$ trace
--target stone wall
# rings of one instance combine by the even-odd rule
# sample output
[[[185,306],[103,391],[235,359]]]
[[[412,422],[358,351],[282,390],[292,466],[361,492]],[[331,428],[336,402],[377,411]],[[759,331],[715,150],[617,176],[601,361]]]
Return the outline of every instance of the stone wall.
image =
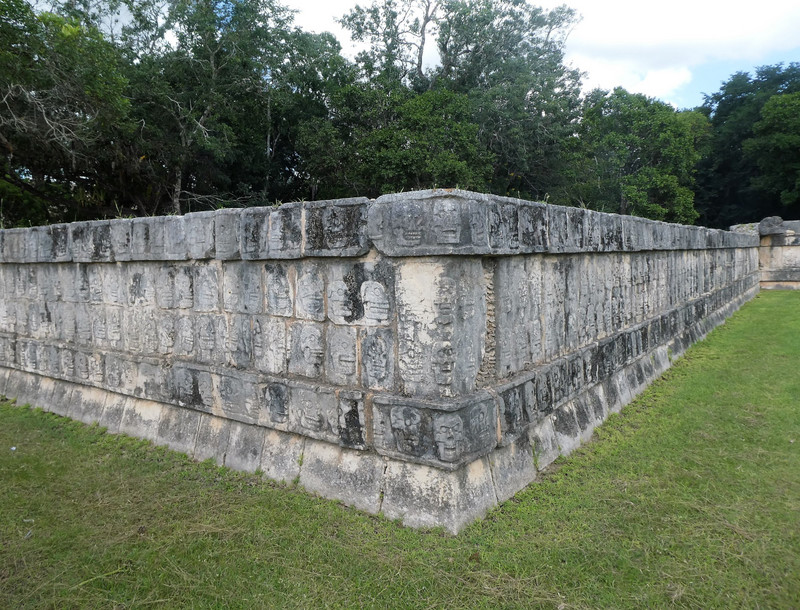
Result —
[[[769,290],[773,289],[792,290],[800,289],[800,221],[784,221],[779,217],[770,217],[761,221],[758,226],[758,231],[761,237],[760,248],[761,288]]]
[[[184,216],[80,223],[0,231],[0,393],[71,417],[163,443],[194,456],[286,481],[297,481],[308,490],[416,526],[441,525],[454,532],[534,480],[540,470],[590,437],[593,427],[629,401],[682,352],[758,291],[758,237],[451,190],[435,190],[387,196],[191,214]]]

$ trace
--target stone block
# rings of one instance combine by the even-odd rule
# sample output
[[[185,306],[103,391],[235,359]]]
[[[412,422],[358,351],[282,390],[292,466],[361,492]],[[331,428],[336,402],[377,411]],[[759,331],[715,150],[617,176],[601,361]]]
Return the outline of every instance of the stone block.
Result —
[[[215,258],[219,260],[235,260],[240,258],[240,235],[241,219],[242,209],[220,209],[215,212],[214,223],[214,236]]]
[[[380,454],[399,459],[432,465],[442,469],[454,470],[480,456],[488,453],[497,443],[497,421],[495,400],[487,393],[480,393],[460,401],[433,403],[404,397],[376,396],[373,400],[373,427],[372,436],[375,448]]]
[[[120,421],[119,432],[128,435],[152,441],[156,441],[158,437],[158,429],[159,423],[164,407],[161,403],[131,398],[126,402],[121,423]]]
[[[270,213],[268,238],[269,258],[276,259],[283,259],[300,258],[302,254],[302,225],[303,203],[289,203],[281,206]]]
[[[194,451],[202,414],[196,411],[172,406],[165,406],[159,422],[157,434],[157,443],[166,445],[171,449],[192,456]]]
[[[96,243],[97,229],[104,224],[100,222],[79,222],[70,224],[70,241],[73,251],[73,260],[76,262],[87,263],[96,262],[100,259],[97,255],[98,246]],[[84,271],[89,268],[86,264],[78,267]],[[105,226],[109,231],[109,243],[110,241],[110,226],[105,222]]]
[[[299,482],[308,491],[319,494],[324,497],[338,500],[348,505],[373,514],[379,513],[381,506],[381,485],[384,468],[384,459],[373,454],[358,452],[309,439],[305,443]]]
[[[31,374],[20,371],[13,371],[8,380],[6,390],[9,398],[15,399],[17,405],[43,406],[37,404],[41,379],[38,375]]]
[[[320,387],[294,383],[287,384],[288,390],[284,403],[287,430],[304,436],[337,444],[340,438],[339,425],[339,403],[334,392]],[[270,423],[279,424],[281,417],[279,402],[279,395],[273,393],[263,395],[271,400],[266,409],[270,416]]]
[[[367,432],[364,395],[360,392],[349,390],[340,390],[337,395],[338,403],[337,411],[338,419],[338,441],[340,446],[349,448],[362,450],[367,448]]]
[[[175,284],[176,267],[173,265],[161,265],[156,269],[154,269],[154,291],[156,304],[163,309],[171,309],[176,307],[175,299],[176,297]]]
[[[223,307],[226,312],[231,312],[257,314],[264,312],[264,295],[262,277],[262,266],[256,263],[242,262],[229,262],[224,264],[222,268],[223,276],[222,294],[223,298]]]
[[[326,265],[327,275],[327,318],[336,324],[343,325],[386,326],[393,317],[396,309],[394,296],[395,266],[386,259],[380,259],[376,262],[363,262],[348,264]]]
[[[127,304],[130,306],[146,306],[155,305],[155,278],[150,267],[145,264],[139,263],[131,263],[126,266],[128,300]]]
[[[211,372],[176,363],[172,368],[169,375],[170,402],[189,409],[203,412],[210,413],[216,403],[213,381]]]
[[[281,263],[267,263],[265,267],[265,284],[267,312],[275,316],[294,317],[294,293],[295,273],[293,268]]]
[[[484,457],[476,460],[453,472],[447,472],[429,466],[390,460],[387,464],[384,480],[382,512],[388,519],[398,519],[408,526],[418,528],[442,527],[455,535],[470,522],[483,516],[497,504],[488,458]]]
[[[288,358],[288,372],[310,378],[321,378],[323,371],[325,348],[324,325],[313,322],[296,322],[290,326],[290,338]]]
[[[63,383],[59,380],[42,376],[40,380],[39,386],[36,399],[36,406],[45,411],[48,411],[55,391],[56,385]]]
[[[519,253],[520,243],[519,201],[500,197],[491,197],[489,203],[486,207],[487,217],[487,226],[489,243],[492,253],[515,254]]]
[[[259,396],[261,403],[261,408],[259,416],[259,424],[271,428],[286,432],[289,430],[289,415],[293,407],[292,388],[288,382],[284,381],[273,381],[264,384],[259,387]]]
[[[164,232],[164,243],[163,260],[186,260],[188,257],[188,247],[185,221],[183,216],[169,216],[161,218]]]
[[[500,445],[504,446],[511,443],[524,434],[531,420],[531,414],[535,412],[535,390],[533,382],[507,384],[496,388],[500,427]]]
[[[39,251],[38,260],[41,262],[68,262],[72,260],[72,253],[71,234],[69,225],[63,224],[40,228],[38,238],[38,247]]]
[[[505,501],[536,479],[537,473],[533,447],[528,434],[524,434],[510,444],[496,449],[489,456],[489,462],[492,473],[492,478],[496,495],[499,502]]]
[[[131,260],[132,235],[133,219],[116,219],[110,222],[109,233],[115,261],[127,261]]]
[[[269,220],[272,209],[264,207],[244,209],[241,213],[240,242],[241,259],[253,260],[269,258]]]
[[[451,189],[435,189],[383,196],[372,203],[368,211],[367,232],[378,251],[391,256],[415,256],[439,254],[484,254],[502,247],[503,252],[519,251],[519,227],[516,201],[509,199],[495,198],[491,196]],[[490,246],[490,208],[498,213],[492,217],[494,245]]]
[[[6,229],[2,231],[3,237],[2,248],[3,246],[3,262],[8,263],[23,263],[27,261],[29,257],[29,233],[28,229],[16,228],[18,229]]]
[[[113,245],[111,237],[110,221],[89,221],[70,224],[72,249],[72,259],[77,262],[108,262],[114,260]]]
[[[74,390],[83,387],[78,385],[63,381],[57,380],[53,387],[46,405],[42,405],[45,410],[63,416],[68,416],[73,406],[72,395]]]
[[[397,333],[398,345],[398,369],[403,393],[416,396],[447,397],[466,395],[474,390],[485,340],[486,329],[483,321],[486,304],[481,285],[484,280],[482,267],[478,259],[442,262],[426,259],[401,262],[396,269],[395,291],[398,315]]]
[[[16,341],[13,337],[4,337],[0,336],[0,365],[14,366],[16,359]]]
[[[544,204],[536,202],[520,201],[518,205],[519,225],[520,250],[525,253],[544,252],[548,250],[549,245],[547,211],[548,206]]]
[[[266,431],[262,427],[236,422],[231,422],[228,446],[225,457],[225,465],[235,470],[250,472],[254,472],[260,468]]]
[[[133,218],[131,226],[131,260],[164,260],[166,256],[167,244],[166,222],[164,217]]]
[[[192,282],[193,288],[194,306],[194,310],[198,312],[216,312],[220,310],[220,274],[219,269],[216,265],[210,264],[199,264],[193,268],[194,273]]]
[[[375,390],[391,390],[395,388],[395,372],[396,364],[395,359],[394,336],[390,328],[375,328],[362,331],[360,352],[361,358],[361,381],[363,386]],[[333,343],[334,338],[332,329],[329,333],[329,346]]]
[[[120,429],[129,398],[120,394],[111,393],[107,393],[104,403],[102,415],[101,413],[99,424],[107,429],[108,432],[114,434],[119,433]]]
[[[589,228],[588,223],[589,212],[582,208],[549,206],[548,210],[550,225],[550,238],[549,251],[555,253],[562,253],[581,252],[588,249],[587,245]]]
[[[615,252],[624,250],[624,217],[614,214],[607,214],[591,212],[590,215],[595,225],[598,229],[600,237],[598,251],[603,252]]]
[[[101,300],[106,304],[111,305],[124,305],[126,302],[124,266],[119,265],[105,265],[101,266],[102,288]]]
[[[495,339],[496,343],[495,356],[497,375],[502,378],[523,370],[543,358],[544,352],[542,325],[540,319],[542,308],[541,298],[542,276],[541,266],[538,259],[524,259],[520,257],[499,258],[495,266],[494,285]],[[484,314],[481,307],[479,315]],[[474,346],[470,351],[475,352]]]
[[[560,450],[557,436],[553,423],[553,415],[543,418],[530,428],[529,432],[529,436],[533,452],[535,467],[540,471],[544,469],[557,459],[560,454]]]
[[[256,370],[263,373],[282,374],[287,371],[288,355],[286,323],[283,318],[277,318],[265,316],[253,316],[252,321],[253,364]]]
[[[247,369],[252,368],[253,340],[251,322],[251,317],[246,315],[230,315],[227,319],[227,332],[226,337],[227,345],[225,350],[228,365],[238,369]]]
[[[356,328],[330,326],[327,331],[325,372],[328,381],[342,386],[357,387],[359,382],[358,371],[358,332]],[[383,371],[388,365],[388,354],[384,351]],[[377,350],[373,348],[373,357],[378,358]],[[386,377],[385,371],[382,377]]]
[[[591,438],[594,429],[602,420],[598,420],[595,414],[594,405],[591,401],[590,396],[586,393],[582,393],[571,402],[579,429],[580,443],[586,442]]]
[[[260,404],[258,387],[256,383],[256,376],[231,371],[229,374],[211,373],[215,402],[219,407],[220,411],[215,411],[230,419],[247,423],[256,423],[259,419]]]
[[[306,241],[303,256],[349,257],[365,255],[369,250],[370,244],[366,229],[368,201],[365,197],[331,201],[305,202],[305,229]]]
[[[199,461],[211,459],[220,466],[224,464],[228,447],[231,427],[234,422],[214,415],[202,414],[200,420],[193,458]]]
[[[205,212],[195,212],[184,215],[186,242],[188,258],[199,260],[214,258],[216,253],[215,242],[215,219],[217,215],[217,211],[209,211]]]
[[[260,468],[264,475],[273,480],[288,483],[292,482],[300,476],[300,465],[303,460],[306,438],[298,435],[267,429],[265,434],[265,438]]]
[[[6,391],[7,384],[9,373],[10,375],[10,370],[6,368],[0,367],[0,397],[3,397],[7,396]]]
[[[562,405],[555,410],[552,416],[554,431],[561,455],[568,455],[581,444],[581,430],[575,414],[575,407],[570,401]]]
[[[104,408],[106,392],[99,389],[76,386],[73,390],[70,396],[71,407],[68,413],[69,417],[87,424],[97,423],[101,420]]]
[[[325,278],[320,266],[312,263],[305,263],[298,271],[296,295],[296,316],[302,319],[320,321],[325,321]]]

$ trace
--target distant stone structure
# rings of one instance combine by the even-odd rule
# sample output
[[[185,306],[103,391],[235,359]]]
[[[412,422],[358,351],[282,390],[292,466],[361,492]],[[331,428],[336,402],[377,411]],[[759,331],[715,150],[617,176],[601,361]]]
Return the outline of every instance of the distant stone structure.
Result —
[[[676,357],[759,291],[758,237],[453,190],[434,190],[386,196],[189,214],[182,217],[123,219],[0,231],[0,393],[60,414],[159,442],[195,457],[299,483],[308,490],[416,527],[441,526],[454,532],[530,483],[543,468],[590,437],[594,427],[637,395]]]
[[[758,225],[758,233],[760,237],[760,254],[761,288],[767,290],[800,290],[800,221],[785,221],[779,217],[769,217],[761,221]]]

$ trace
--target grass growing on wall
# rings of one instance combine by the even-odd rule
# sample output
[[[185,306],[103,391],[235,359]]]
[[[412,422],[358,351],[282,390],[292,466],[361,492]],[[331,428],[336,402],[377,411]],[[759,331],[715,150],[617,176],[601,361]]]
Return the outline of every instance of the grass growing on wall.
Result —
[[[732,608],[799,608],[800,599],[800,293],[764,293],[693,349],[634,403],[597,430],[594,441],[560,462],[552,472],[455,538],[440,532],[419,532],[250,476],[191,462],[179,454],[35,410],[0,405],[0,607],[120,607],[353,607]]]

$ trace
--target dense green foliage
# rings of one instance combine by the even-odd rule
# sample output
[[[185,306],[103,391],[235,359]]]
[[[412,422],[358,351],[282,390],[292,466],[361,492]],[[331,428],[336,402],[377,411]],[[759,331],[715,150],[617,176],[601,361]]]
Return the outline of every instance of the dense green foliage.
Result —
[[[798,206],[796,140],[799,136],[792,98],[768,104],[770,97],[800,90],[798,65],[763,67],[753,77],[738,72],[697,111],[678,111],[665,103],[620,89],[580,94],[581,73],[563,63],[564,43],[578,16],[565,5],[548,11],[521,0],[377,0],[349,11],[340,21],[363,48],[353,62],[342,57],[340,43],[330,34],[310,34],[294,26],[292,13],[276,0],[53,0],[46,4],[23,0],[0,0],[0,227],[122,215],[166,214],[229,206],[263,205],[279,201],[359,196],[436,187],[458,187],[679,222],[725,225],[779,212],[791,216]]]
[[[711,142],[708,150],[699,166],[697,180],[697,205],[703,224],[724,227],[734,223],[755,222],[769,215],[780,215],[789,218],[800,218],[800,204],[791,196],[792,188],[789,183],[796,181],[797,148],[790,152],[794,157],[784,158],[779,148],[800,137],[800,125],[795,116],[784,122],[778,120],[781,110],[774,102],[767,106],[768,102],[775,96],[800,92],[800,63],[792,63],[787,66],[777,65],[758,68],[753,75],[739,71],[721,86],[720,91],[707,97],[701,110],[711,118]],[[783,190],[788,194],[782,199]]]
[[[617,88],[611,93],[596,90],[586,97],[577,136],[573,138],[573,161],[565,171],[565,177],[574,180],[566,185],[566,195],[574,199],[573,204],[604,211],[636,215],[661,220],[692,224],[698,216],[693,206],[694,166],[700,157],[699,148],[707,132],[707,120],[700,113],[678,112],[665,103]]]
[[[184,456],[47,413],[0,404],[0,608],[541,608],[545,609],[648,608],[800,608],[800,530],[796,527],[800,500],[800,421],[797,416],[800,292],[763,293],[691,350],[642,396],[595,430],[595,438],[523,491],[457,536],[410,529],[248,474],[230,472],[209,462],[194,464]]]

